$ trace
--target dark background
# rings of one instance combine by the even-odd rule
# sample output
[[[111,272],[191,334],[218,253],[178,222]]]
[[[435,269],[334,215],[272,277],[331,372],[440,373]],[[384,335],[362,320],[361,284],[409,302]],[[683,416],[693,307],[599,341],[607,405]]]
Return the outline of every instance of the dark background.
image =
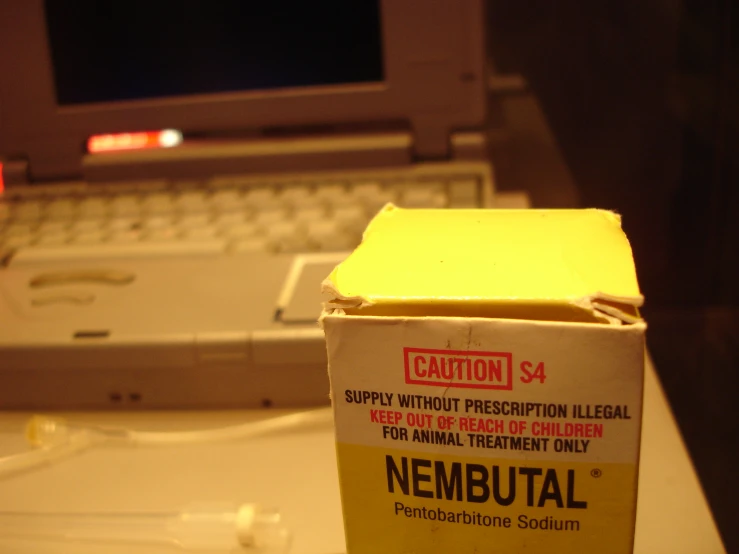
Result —
[[[541,1],[488,0],[489,50],[497,72],[521,74],[541,107],[564,168],[533,153],[527,163],[548,163],[553,181],[572,180],[580,206],[609,208],[620,212],[632,244],[646,305],[643,311],[648,323],[648,346],[729,552],[739,551],[737,494],[738,442],[737,375],[739,368],[739,185],[737,169],[739,150],[739,73],[737,4],[723,0],[661,0]],[[543,184],[540,193],[533,195],[534,205],[552,204]],[[520,151],[511,163],[526,156]]]

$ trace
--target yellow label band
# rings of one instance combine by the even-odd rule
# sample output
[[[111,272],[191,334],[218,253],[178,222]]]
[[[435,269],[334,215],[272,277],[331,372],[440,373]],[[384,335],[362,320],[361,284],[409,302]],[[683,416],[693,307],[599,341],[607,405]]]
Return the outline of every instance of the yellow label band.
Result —
[[[634,464],[616,464],[548,462],[533,464],[508,460],[484,459],[412,452],[337,443],[347,539],[352,554],[384,552],[448,552],[457,554],[479,552],[511,552],[525,543],[528,552],[539,553],[579,551],[605,553],[627,552],[631,546],[634,522],[636,469]]]

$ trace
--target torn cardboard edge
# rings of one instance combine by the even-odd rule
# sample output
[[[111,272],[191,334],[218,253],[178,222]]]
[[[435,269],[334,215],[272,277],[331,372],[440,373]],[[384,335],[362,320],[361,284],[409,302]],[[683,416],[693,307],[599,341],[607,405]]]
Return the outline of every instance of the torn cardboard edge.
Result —
[[[389,302],[384,299],[373,300],[361,295],[343,295],[335,284],[336,273],[340,270],[340,263],[322,283],[322,293],[331,299],[323,303],[325,314],[342,313],[350,315],[377,315],[415,317],[448,316],[487,317],[503,319],[526,319],[544,321],[571,321],[574,313],[579,312],[584,322],[589,318],[591,323],[603,323],[611,325],[633,324],[642,320],[638,310],[644,303],[644,296],[620,296],[599,291],[577,298],[562,298],[555,302],[542,298],[500,298],[474,299],[474,304],[478,306],[476,313],[463,313],[473,300],[468,298],[436,298],[427,300],[404,298]],[[376,228],[377,217],[369,223],[363,234],[362,244]],[[397,206],[389,202],[378,212],[377,216],[400,210]],[[622,217],[614,211],[598,210],[615,221],[620,226]],[[522,306],[526,313],[524,318],[511,313],[516,311],[514,306]],[[405,312],[401,306],[413,306]]]
[[[553,307],[563,311],[575,309],[590,316],[597,323],[612,325],[632,324],[643,321],[637,309],[643,304],[643,297],[620,297],[600,292],[577,299],[565,300]],[[353,315],[362,315],[361,311],[366,311],[368,315],[379,315],[371,308],[377,308],[379,304],[361,295],[349,296],[341,294],[329,276],[322,284],[322,292],[332,298],[323,304],[323,315],[344,315],[351,311]],[[546,310],[541,305],[541,317],[496,316],[496,310],[505,312],[504,308],[521,304],[521,299],[516,299],[515,303],[500,302],[500,303],[491,302],[487,305],[490,318],[511,319],[527,319],[543,321],[559,321],[566,322],[570,319],[556,317],[546,317]],[[424,314],[424,305],[417,305],[417,311],[405,313],[396,310],[393,315],[410,317],[417,316],[444,316],[444,302],[439,302],[437,298],[433,307],[429,304],[428,313]],[[452,309],[452,302],[448,304],[449,317],[459,316],[464,302],[454,298],[453,304],[456,309]],[[532,299],[527,306],[535,306],[539,301]],[[482,314],[468,314],[472,316],[486,316]],[[536,308],[531,308],[532,312],[536,313]]]

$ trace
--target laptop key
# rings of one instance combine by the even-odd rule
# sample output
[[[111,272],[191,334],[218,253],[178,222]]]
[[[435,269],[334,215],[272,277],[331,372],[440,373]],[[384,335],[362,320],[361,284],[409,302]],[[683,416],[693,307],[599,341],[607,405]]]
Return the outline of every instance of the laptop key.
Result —
[[[72,218],[75,214],[75,202],[69,199],[57,199],[52,201],[47,205],[46,214],[48,218]]]
[[[177,223],[178,227],[183,228],[189,228],[204,227],[208,225],[211,217],[208,213],[191,213],[193,214],[184,215],[179,219]]]
[[[9,225],[3,230],[3,234],[5,237],[20,236],[30,236],[32,232],[32,226],[27,223],[15,223]]]
[[[139,191],[148,194],[152,193],[154,191],[162,191],[167,190],[170,184],[166,179],[151,179],[147,180],[139,180],[121,183],[123,185],[128,185],[133,190]]]
[[[471,178],[466,179],[458,179],[450,182],[448,187],[449,201],[450,208],[472,208],[479,207],[480,203],[477,181]]]
[[[187,229],[181,233],[181,237],[186,240],[196,240],[214,238],[217,234],[217,230],[212,227],[192,227],[194,228]]]
[[[114,218],[108,221],[106,226],[110,231],[129,230],[137,227],[141,224],[138,219],[130,217],[122,217],[118,218]]]
[[[302,234],[297,234],[286,238],[278,242],[273,242],[272,244],[275,251],[283,253],[298,253],[310,251],[309,243],[306,236]]]
[[[307,236],[312,250],[329,251],[339,251],[353,248],[357,242],[354,236],[341,229],[336,221],[330,220],[313,222],[308,225]]]
[[[68,239],[68,234],[61,232],[48,232],[42,234],[36,239],[35,244],[45,246],[60,246],[66,244]]]
[[[351,195],[358,199],[370,199],[380,194],[383,189],[382,186],[379,182],[371,181],[364,182],[359,182],[351,186],[350,191]]]
[[[149,241],[172,241],[178,239],[178,232],[174,228],[169,227],[165,228],[152,229],[148,231],[143,235],[142,240]]]
[[[194,191],[190,191],[184,192],[177,198],[175,203],[178,209],[184,213],[197,212],[202,212],[208,210],[208,192],[203,190],[198,190]]]
[[[145,212],[152,214],[165,214],[173,212],[175,207],[172,196],[164,193],[156,193],[145,196],[142,201],[142,207]]]
[[[47,220],[38,225],[37,232],[40,233],[59,233],[65,231],[67,227],[67,223],[62,221]]]
[[[172,218],[162,215],[152,216],[142,220],[141,225],[142,228],[148,230],[167,228],[172,227]]]
[[[115,215],[135,215],[140,213],[141,207],[137,196],[133,195],[119,195],[113,199],[110,206],[111,212]]]
[[[230,242],[228,246],[228,251],[232,253],[255,253],[268,251],[270,248],[270,244],[265,237],[249,237],[247,238],[237,239]]]
[[[210,202],[213,206],[224,209],[231,209],[242,206],[244,203],[244,199],[237,189],[224,189],[215,191],[210,199]]]
[[[279,199],[284,205],[296,208],[305,204],[306,200],[312,197],[312,192],[310,188],[306,186],[294,186],[285,189],[279,196]]]
[[[89,230],[81,231],[77,233],[72,236],[71,241],[74,244],[94,244],[101,243],[104,239],[105,235],[103,231],[99,229]]]
[[[84,216],[101,217],[106,215],[108,211],[108,203],[106,199],[95,197],[90,197],[82,200],[79,205],[79,211],[80,215]]]
[[[288,211],[282,208],[275,208],[273,209],[265,210],[257,212],[254,219],[256,223],[265,226],[269,226],[282,223],[288,220]]]
[[[297,221],[305,222],[318,221],[326,218],[326,209],[320,206],[315,206],[311,207],[301,207],[295,210],[292,217]]]
[[[295,252],[303,250],[307,250],[308,244],[304,229],[298,222],[290,221],[284,221],[268,226],[265,230],[272,246],[278,251],[283,252]]]
[[[282,203],[278,198],[274,190],[270,188],[256,188],[250,190],[245,194],[244,199],[245,205],[257,210],[272,210],[282,208]]]
[[[411,186],[401,191],[400,205],[407,208],[444,208],[447,204],[447,199],[446,195],[441,187],[436,187],[430,186],[421,185],[417,186]]]
[[[16,220],[35,220],[40,218],[42,214],[42,203],[35,201],[20,202],[16,205],[13,211],[13,215]]]
[[[70,227],[70,231],[74,233],[81,233],[95,231],[99,231],[103,226],[105,220],[95,219],[81,219],[73,222]]]
[[[347,193],[347,189],[343,185],[336,183],[329,184],[324,184],[319,186],[316,191],[315,195],[321,199],[325,199],[330,202],[334,199],[343,196]]]
[[[326,220],[324,221],[314,221],[308,224],[307,231],[307,235],[311,246],[311,250],[320,250],[325,249],[327,245],[331,243],[340,232],[340,231],[336,222],[332,220]]]
[[[16,236],[8,237],[1,241],[0,242],[0,257],[2,257],[2,253],[11,250],[27,246],[31,243],[32,239],[31,236],[25,235],[27,236]]]
[[[397,194],[394,190],[384,189],[377,193],[377,195],[370,197],[362,198],[362,202],[369,213],[373,215],[379,211],[383,206],[390,202],[397,203]]]
[[[241,224],[226,227],[222,229],[222,234],[227,237],[232,238],[240,238],[256,236],[260,233],[261,227],[254,223],[246,222]]]
[[[217,215],[214,219],[213,225],[224,230],[243,224],[247,221],[247,217],[245,213],[241,211],[235,211]],[[181,225],[183,225],[181,220]],[[203,224],[207,223],[207,221]]]
[[[226,244],[224,240],[214,239],[195,241],[171,241],[167,242],[151,241],[143,241],[132,243],[70,244],[61,247],[33,246],[18,249],[10,260],[9,266],[19,266],[44,262],[98,261],[112,259],[151,259],[164,258],[172,256],[210,256],[223,255]]]
[[[352,206],[346,206],[338,208],[334,211],[333,219],[337,221],[341,227],[348,229],[355,232],[360,233],[364,230],[367,224],[367,218],[362,207],[354,205]]]
[[[325,242],[321,246],[321,251],[331,252],[342,251],[350,251],[356,247],[360,242],[359,237],[345,232],[341,232]]]
[[[344,186],[340,184],[328,184],[320,186],[316,192],[316,197],[324,204],[330,207],[336,207],[357,204],[358,202],[358,198]]]
[[[112,243],[130,243],[135,242],[140,240],[142,235],[141,231],[137,229],[131,229],[127,230],[119,230],[111,232],[106,239]]]

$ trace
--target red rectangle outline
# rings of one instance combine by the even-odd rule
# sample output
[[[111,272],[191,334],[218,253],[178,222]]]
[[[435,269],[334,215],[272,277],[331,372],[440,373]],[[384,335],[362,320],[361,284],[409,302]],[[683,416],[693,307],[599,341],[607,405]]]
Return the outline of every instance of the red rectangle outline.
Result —
[[[513,380],[512,353],[508,352],[494,352],[450,350],[438,349],[427,349],[407,347],[403,347],[405,375],[405,382],[408,384],[413,384],[459,388],[471,388],[501,390],[512,390],[513,386]],[[505,358],[507,363],[507,371],[508,381],[507,385],[496,385],[474,384],[455,382],[444,382],[420,380],[411,378],[410,372],[409,353],[419,353],[469,356],[490,357]]]

